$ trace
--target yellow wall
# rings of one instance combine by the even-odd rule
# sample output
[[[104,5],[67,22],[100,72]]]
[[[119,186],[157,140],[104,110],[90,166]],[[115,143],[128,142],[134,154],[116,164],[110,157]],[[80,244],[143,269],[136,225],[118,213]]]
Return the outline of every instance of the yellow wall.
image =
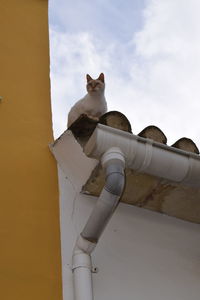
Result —
[[[55,162],[48,149],[48,143],[53,140],[52,133],[50,99],[49,66],[48,23],[48,0],[0,0],[1,19],[0,34],[0,95],[3,99],[0,104],[0,299],[5,300],[41,300],[54,300],[61,299],[61,272],[58,197],[57,174]]]

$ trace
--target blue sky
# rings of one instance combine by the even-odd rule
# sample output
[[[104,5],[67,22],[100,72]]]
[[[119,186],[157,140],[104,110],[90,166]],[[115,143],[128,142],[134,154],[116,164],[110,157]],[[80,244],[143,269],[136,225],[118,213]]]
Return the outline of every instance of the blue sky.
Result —
[[[161,128],[167,136],[169,145],[184,136],[192,138],[200,148],[199,102],[200,96],[200,20],[199,16],[200,4],[198,0],[112,0],[76,0],[72,1],[56,0],[49,0],[50,37],[51,71],[51,84],[53,119],[55,137],[59,136],[66,128],[68,110],[72,105],[86,94],[85,83],[85,76],[88,72],[94,78],[98,77],[100,72],[104,72],[106,83],[106,97],[109,110],[118,110],[125,114],[132,124],[133,133],[137,134],[145,127],[152,124]]]

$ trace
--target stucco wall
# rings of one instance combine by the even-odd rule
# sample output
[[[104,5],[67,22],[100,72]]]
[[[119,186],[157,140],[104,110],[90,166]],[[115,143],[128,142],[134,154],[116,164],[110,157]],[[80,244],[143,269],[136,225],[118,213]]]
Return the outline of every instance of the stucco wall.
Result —
[[[99,268],[99,272],[93,275],[95,300],[109,299],[112,300],[128,300],[132,299],[143,300],[189,300],[195,300],[199,299],[200,291],[199,278],[200,280],[200,263],[199,259],[200,251],[200,229],[199,225],[183,221],[164,215],[121,203],[118,207],[101,238],[97,247],[93,254],[93,264]],[[81,159],[72,161],[72,157],[69,157],[69,166],[65,171],[59,170],[60,199],[61,229],[62,233],[62,255],[63,277],[64,300],[69,300],[73,299],[73,287],[71,267],[71,257],[73,246],[77,236],[82,229],[95,203],[96,199],[90,196],[80,194],[81,187],[88,174],[88,170],[94,166],[94,162],[91,159],[91,165],[87,164],[87,169],[82,168]],[[76,179],[74,175],[74,170],[77,169],[78,162],[80,167]]]
[[[48,15],[48,0],[0,0],[0,6],[1,16],[0,37],[0,95],[3,99],[0,103],[0,222],[0,299],[5,300],[37,300],[57,300],[62,299],[59,220],[57,174],[56,164],[48,149],[48,143],[53,140],[52,132],[49,71]]]

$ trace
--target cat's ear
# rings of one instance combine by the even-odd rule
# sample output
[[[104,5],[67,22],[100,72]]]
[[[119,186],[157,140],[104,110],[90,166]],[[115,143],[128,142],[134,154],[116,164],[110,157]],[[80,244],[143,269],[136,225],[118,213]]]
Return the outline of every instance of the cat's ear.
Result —
[[[102,81],[104,84],[104,75],[105,74],[101,73],[98,78],[98,80]]]
[[[93,80],[91,76],[88,74],[87,73],[86,78],[88,83],[89,81]]]

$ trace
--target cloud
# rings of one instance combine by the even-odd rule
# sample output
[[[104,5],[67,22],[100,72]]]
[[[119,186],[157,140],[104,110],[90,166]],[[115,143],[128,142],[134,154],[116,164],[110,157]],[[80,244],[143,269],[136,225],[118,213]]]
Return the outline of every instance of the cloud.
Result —
[[[49,11],[51,25],[60,29],[60,30],[75,34],[82,32],[90,32],[92,35],[97,37],[105,42],[109,42],[110,39],[124,41],[131,37],[133,31],[134,31],[140,26],[142,9],[146,0],[136,0],[132,1],[130,0],[126,1],[122,0],[97,0],[93,1],[89,0],[76,0],[70,3],[65,0],[50,0],[49,3],[50,10]]]
[[[200,7],[199,1],[150,1],[144,13],[145,20],[145,24],[143,29],[135,35],[133,41],[137,47],[133,57],[136,58],[136,63],[132,69],[133,81],[139,72],[140,76],[139,80],[135,79],[136,86],[137,88],[143,79],[144,83],[141,88],[145,95],[146,103],[149,98],[149,105],[156,102],[159,109],[158,115],[155,115],[153,120],[158,122],[172,138],[176,139],[180,136],[190,136],[200,143],[199,136],[200,127],[198,121],[200,90],[199,80],[200,76],[200,61],[199,57],[200,49],[200,20],[198,14]]]
[[[200,3],[196,1],[176,0],[160,1],[149,0],[143,14],[143,28],[139,31],[132,33],[132,38],[123,43],[115,39],[106,40],[100,39],[89,31],[81,31],[74,33],[59,32],[54,26],[50,30],[51,44],[51,59],[52,103],[54,115],[54,124],[55,136],[57,136],[65,129],[67,116],[70,106],[85,94],[85,74],[88,73],[95,77],[102,71],[106,74],[106,94],[109,110],[119,110],[127,116],[132,124],[133,130],[136,134],[146,126],[152,124],[159,126],[166,134],[170,144],[182,136],[187,136],[193,139],[200,146],[199,134],[200,130],[198,123],[200,88],[199,82],[200,74],[200,61],[199,57],[200,49],[200,20],[198,14]]]

